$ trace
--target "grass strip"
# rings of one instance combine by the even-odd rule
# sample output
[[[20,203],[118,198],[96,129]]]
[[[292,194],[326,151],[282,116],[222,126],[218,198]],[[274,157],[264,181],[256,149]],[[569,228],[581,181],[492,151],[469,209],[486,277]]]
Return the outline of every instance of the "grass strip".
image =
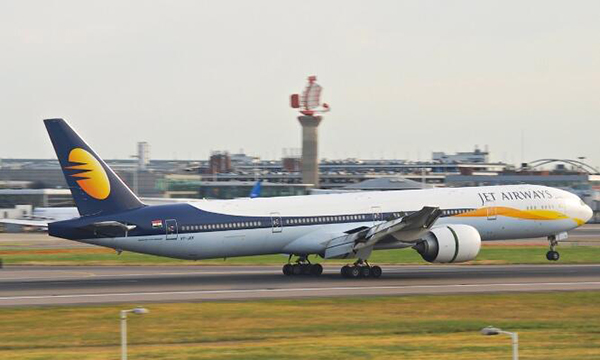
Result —
[[[520,332],[520,355],[525,359],[600,359],[600,293],[595,292],[553,293],[351,298],[336,298],[301,300],[275,300],[162,304],[145,304],[152,311],[144,316],[129,316],[130,359],[263,359],[297,357],[316,359],[364,358],[369,359],[455,359],[510,358],[510,338],[502,336],[484,337],[478,333],[481,328],[490,324],[511,331]],[[25,308],[0,308],[0,358],[5,360],[18,359],[117,359],[119,355],[119,310],[136,306],[127,305]]]

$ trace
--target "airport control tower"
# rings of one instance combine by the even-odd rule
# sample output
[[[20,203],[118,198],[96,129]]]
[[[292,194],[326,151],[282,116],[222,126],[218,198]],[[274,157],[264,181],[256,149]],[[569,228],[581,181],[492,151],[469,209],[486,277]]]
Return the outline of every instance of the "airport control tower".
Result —
[[[313,184],[315,188],[319,187],[318,139],[318,127],[322,120],[322,113],[329,111],[329,104],[320,104],[320,98],[322,87],[316,83],[316,76],[308,76],[308,83],[303,92],[302,95],[296,94],[291,95],[291,107],[299,110],[302,115],[297,117],[302,127],[302,155],[301,164],[302,182],[306,184]]]

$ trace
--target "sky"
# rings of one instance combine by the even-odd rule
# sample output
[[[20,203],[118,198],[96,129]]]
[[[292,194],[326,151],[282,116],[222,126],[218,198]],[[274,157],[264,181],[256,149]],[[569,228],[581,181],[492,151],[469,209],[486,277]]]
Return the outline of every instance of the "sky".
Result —
[[[289,94],[301,92],[308,75],[316,75],[323,88],[323,100],[332,106],[319,128],[320,158],[387,158],[430,159],[432,151],[457,152],[489,145],[492,160],[516,163],[543,158],[576,158],[584,155],[590,164],[600,168],[600,1],[476,1],[295,1],[273,0],[235,1],[15,1],[0,1],[0,158],[54,158],[54,154],[41,119],[60,117],[66,119],[103,158],[127,158],[135,153],[137,141],[149,141],[152,159],[206,159],[213,150],[243,151],[264,158],[280,159],[283,148],[301,148],[301,133],[296,111],[289,106]]]

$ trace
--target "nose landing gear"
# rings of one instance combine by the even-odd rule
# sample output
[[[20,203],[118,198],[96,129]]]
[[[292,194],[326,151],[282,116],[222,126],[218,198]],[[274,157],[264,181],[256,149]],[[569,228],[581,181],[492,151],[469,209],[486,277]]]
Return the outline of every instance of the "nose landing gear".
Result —
[[[556,250],[556,246],[558,245],[558,241],[556,236],[550,236],[549,235],[548,240],[550,244],[550,249],[546,254],[546,256],[547,260],[552,261],[558,261],[560,257],[560,255]]]

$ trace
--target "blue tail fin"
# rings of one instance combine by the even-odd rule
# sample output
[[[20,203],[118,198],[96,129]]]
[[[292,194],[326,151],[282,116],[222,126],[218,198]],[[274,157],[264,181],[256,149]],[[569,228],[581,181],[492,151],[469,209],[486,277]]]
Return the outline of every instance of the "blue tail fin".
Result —
[[[81,216],[97,215],[114,213],[145,206],[137,197],[76,132],[62,119],[48,119],[44,122],[76,205]]]
[[[253,187],[250,194],[250,198],[255,198],[260,197],[261,193],[261,186],[262,180],[258,180]]]

